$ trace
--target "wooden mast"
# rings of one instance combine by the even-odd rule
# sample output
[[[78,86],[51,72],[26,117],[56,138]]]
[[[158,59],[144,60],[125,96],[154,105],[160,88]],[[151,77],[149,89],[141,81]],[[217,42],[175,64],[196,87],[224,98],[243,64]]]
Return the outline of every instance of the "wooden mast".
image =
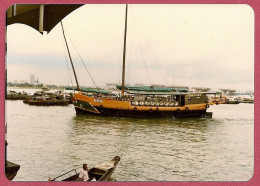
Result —
[[[126,8],[125,19],[125,25],[124,40],[124,44],[123,57],[123,61],[122,76],[122,84],[121,95],[124,96],[124,92],[125,78],[125,65],[126,49],[126,42],[127,26],[127,18],[128,4],[126,4]]]
[[[69,56],[72,67],[76,82],[77,86],[77,90],[80,91],[80,90],[77,77],[74,67],[70,53],[67,42],[64,31],[62,21],[61,23],[62,29],[64,38],[65,40],[66,46]]]

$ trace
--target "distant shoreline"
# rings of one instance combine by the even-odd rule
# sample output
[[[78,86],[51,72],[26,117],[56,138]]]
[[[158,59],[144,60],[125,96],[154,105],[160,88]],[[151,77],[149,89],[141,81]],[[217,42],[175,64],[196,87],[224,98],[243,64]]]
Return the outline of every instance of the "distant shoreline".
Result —
[[[9,88],[22,89],[43,89],[40,87],[25,87],[11,86],[7,86],[7,88],[11,89]],[[62,89],[64,88],[57,88],[59,87],[55,88],[50,88],[49,86],[48,88],[53,90],[58,89],[56,90]]]

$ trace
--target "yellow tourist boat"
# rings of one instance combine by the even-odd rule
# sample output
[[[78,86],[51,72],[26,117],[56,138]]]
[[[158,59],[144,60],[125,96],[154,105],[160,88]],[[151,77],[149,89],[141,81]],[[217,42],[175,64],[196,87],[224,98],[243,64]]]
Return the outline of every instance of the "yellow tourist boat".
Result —
[[[123,60],[122,79],[121,92],[120,96],[116,96],[108,95],[100,93],[93,94],[89,94],[80,90],[77,78],[72,60],[70,54],[65,35],[63,29],[63,34],[72,67],[77,85],[77,91],[74,95],[74,97],[72,100],[77,114],[89,114],[103,116],[137,117],[173,117],[177,118],[194,117],[211,117],[213,113],[207,113],[206,111],[209,106],[207,102],[206,93],[195,93],[169,92],[125,92],[125,65],[126,47],[127,13],[128,6],[126,4],[125,25],[124,43]]]

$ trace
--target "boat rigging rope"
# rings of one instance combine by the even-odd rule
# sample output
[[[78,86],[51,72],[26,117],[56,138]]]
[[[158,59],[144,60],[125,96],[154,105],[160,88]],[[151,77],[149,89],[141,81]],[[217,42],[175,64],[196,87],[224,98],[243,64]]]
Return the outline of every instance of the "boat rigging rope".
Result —
[[[71,84],[73,87],[73,83],[70,70],[69,65],[68,58],[67,60],[67,56],[66,53],[67,55],[66,51],[66,47],[64,42],[64,55],[67,66],[68,73],[70,78],[70,83],[68,80],[68,84],[72,83]]]
[[[158,59],[155,58],[152,51],[151,50],[151,49],[148,45],[147,47],[149,50],[151,54],[151,55],[153,58],[155,62],[155,64],[156,62],[159,68],[157,68],[156,68],[164,80],[167,85],[169,86],[169,83],[168,82],[161,71],[158,69],[161,68],[162,68],[159,62],[158,63]]]
[[[167,85],[169,86],[169,83],[168,82],[161,71],[158,69],[162,68],[159,62],[158,63],[158,59],[156,60],[151,50],[148,46],[147,44],[147,47],[149,50],[152,57],[157,64],[158,65],[156,68],[156,64],[153,63],[153,66],[154,64],[156,71],[157,69],[159,73],[162,77]],[[141,41],[141,38],[136,29],[135,28],[136,35],[137,35],[139,40]],[[143,47],[147,55],[148,55],[148,53],[145,48],[146,47]],[[152,62],[154,61],[152,60],[151,60]]]
[[[131,39],[128,40],[130,40],[128,46],[128,53],[127,68],[127,79],[129,86],[131,81],[132,75],[131,77],[132,66],[131,66],[133,61],[134,61],[133,57],[134,55],[134,51],[133,53],[134,46],[133,44],[135,39],[135,35],[133,33],[134,24],[132,23],[131,25],[132,29],[129,29],[128,33],[128,37],[129,39],[131,35]],[[130,4],[129,7],[131,8]]]
[[[147,67],[143,54],[142,49],[139,41],[138,43],[140,50],[143,61],[144,65],[145,65],[146,73],[147,73],[150,84],[151,85],[152,85],[150,76],[149,75]]]
[[[96,84],[89,71],[81,57],[79,53],[72,40],[69,34],[67,32],[67,36],[68,35],[71,42],[79,57],[84,66],[90,77],[92,81],[96,88],[98,88]]]
[[[122,65],[121,55],[119,60],[119,56],[117,60],[118,61],[117,68],[117,82],[115,83],[120,84],[121,80],[121,76],[122,78],[121,73],[122,73],[121,70],[121,63]],[[119,53],[124,53],[122,51]]]

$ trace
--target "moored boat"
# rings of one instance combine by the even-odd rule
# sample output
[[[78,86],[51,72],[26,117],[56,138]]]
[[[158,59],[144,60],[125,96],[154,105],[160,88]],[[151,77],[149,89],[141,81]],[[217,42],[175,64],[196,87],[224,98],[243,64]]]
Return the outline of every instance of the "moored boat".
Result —
[[[29,96],[26,92],[20,92],[12,91],[8,91],[7,94],[6,99],[9,100],[23,100]]]
[[[216,98],[218,99],[213,99],[209,100],[209,105],[215,105],[213,104],[217,105],[222,104],[226,104],[226,98]]]
[[[96,179],[94,180],[98,181],[110,181],[111,176],[120,160],[120,158],[119,156],[115,156],[112,160],[109,161],[95,166],[89,170],[89,176],[90,180]],[[54,181],[58,178],[62,178],[61,181],[80,181],[79,176],[79,172],[75,169],[72,170],[57,177],[52,179],[50,178],[49,177],[49,181]],[[63,179],[62,177],[66,176],[68,174],[72,172],[76,172],[74,174],[68,177]]]
[[[240,103],[254,103],[254,99],[245,99]]]
[[[226,104],[239,104],[239,100],[235,98],[231,97],[226,99]]]
[[[70,100],[54,99],[49,99],[45,97],[41,96],[36,96],[38,97],[31,97],[24,100],[23,102],[30,105],[43,106],[66,106],[70,104]]]
[[[49,87],[45,86],[43,86],[42,89],[42,91],[49,91],[51,89]]]
[[[250,94],[250,96],[240,96],[236,99],[238,99],[240,103],[254,103],[254,96],[253,98]]]
[[[23,102],[30,105],[45,106],[65,106],[71,103],[72,103],[71,97],[70,95],[65,93],[66,92],[59,91],[55,92],[51,93],[53,92],[36,91],[33,96],[29,96],[25,98]]]

